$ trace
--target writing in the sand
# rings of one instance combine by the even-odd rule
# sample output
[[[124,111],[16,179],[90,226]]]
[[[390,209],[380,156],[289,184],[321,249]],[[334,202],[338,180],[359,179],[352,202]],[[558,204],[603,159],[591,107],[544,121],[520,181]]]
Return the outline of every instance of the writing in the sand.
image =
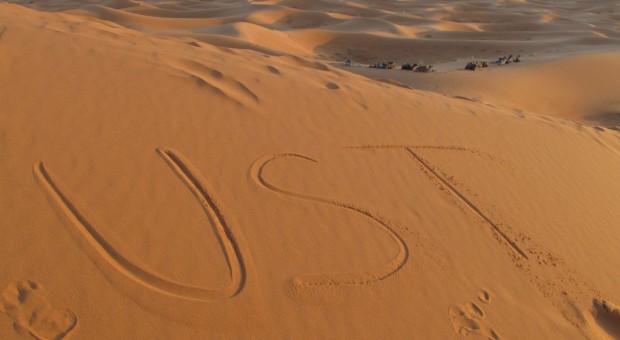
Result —
[[[230,280],[226,286],[216,289],[198,287],[177,282],[154,273],[127,258],[102,236],[97,226],[91,223],[86,215],[78,210],[71,197],[60,187],[59,182],[44,162],[37,162],[34,167],[35,178],[48,197],[53,206],[63,218],[68,230],[80,244],[87,244],[85,251],[108,275],[112,274],[118,279],[136,282],[152,292],[182,299],[207,301],[231,298],[241,293],[247,281],[247,274],[244,248],[238,241],[241,237],[239,229],[231,226],[225,217],[223,209],[206,182],[193,164],[178,151],[168,148],[158,148],[157,153],[197,199],[214,231],[226,260],[230,274]],[[410,254],[402,227],[394,224],[384,218],[378,213],[362,206],[325,197],[316,196],[283,188],[267,180],[264,175],[266,166],[277,159],[296,159],[311,163],[318,163],[316,159],[297,153],[281,153],[261,157],[250,166],[250,175],[255,185],[273,194],[289,199],[330,206],[358,214],[380,229],[387,233],[398,249],[395,256],[379,267],[363,271],[330,273],[295,276],[290,283],[296,289],[319,289],[350,285],[369,285],[385,279],[402,269],[406,264]],[[418,164],[416,168],[424,170],[445,190],[492,227],[499,236],[496,241],[508,246],[512,253],[527,260],[527,255],[506,231],[453,184],[449,178],[435,170],[434,166],[427,160],[421,157],[417,150],[425,148],[456,151],[477,152],[466,148],[442,146],[388,145],[364,146],[350,148],[360,150],[401,149]]]

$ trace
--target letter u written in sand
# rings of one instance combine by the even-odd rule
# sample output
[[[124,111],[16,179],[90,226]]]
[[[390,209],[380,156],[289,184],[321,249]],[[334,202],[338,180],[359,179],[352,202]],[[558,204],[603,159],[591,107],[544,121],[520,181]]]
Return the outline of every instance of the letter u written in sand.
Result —
[[[93,250],[88,252],[97,264],[101,264],[119,274],[124,278],[156,292],[184,299],[203,301],[220,300],[235,296],[242,290],[245,282],[246,272],[242,256],[232,230],[225,219],[217,202],[191,163],[177,152],[171,149],[161,148],[156,151],[183,182],[196,198],[212,224],[228,265],[230,276],[230,281],[228,285],[220,289],[213,289],[189,285],[173,281],[140,267],[121,254],[108,242],[76,207],[75,205],[60,187],[57,180],[42,161],[36,163],[34,167],[34,177],[50,199],[51,203],[64,219],[73,237]]]
[[[293,199],[323,204],[351,211],[365,216],[371,220],[388,234],[398,246],[398,252],[395,257],[381,267],[359,272],[347,272],[297,276],[293,280],[293,285],[297,287],[323,287],[347,285],[365,285],[380,281],[390,276],[402,268],[408,259],[408,249],[406,244],[402,237],[386,222],[379,217],[374,213],[364,208],[347,203],[337,201],[329,198],[313,196],[284,189],[277,186],[267,181],[264,177],[264,169],[267,164],[277,159],[284,158],[296,158],[310,162],[317,163],[314,159],[299,154],[291,153],[286,153],[262,157],[252,165],[251,176],[256,183],[261,187],[276,194],[284,196]]]

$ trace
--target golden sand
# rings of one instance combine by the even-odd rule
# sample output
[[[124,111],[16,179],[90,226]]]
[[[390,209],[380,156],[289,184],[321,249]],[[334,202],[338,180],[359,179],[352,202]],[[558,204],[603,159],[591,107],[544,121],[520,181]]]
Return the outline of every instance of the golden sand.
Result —
[[[42,1],[0,4],[0,256],[0,339],[505,339],[612,339],[620,337],[620,113],[620,5],[615,1],[450,1],[444,2],[299,0],[265,1]],[[435,73],[369,69],[365,65],[382,61],[434,64]],[[472,71],[462,70],[468,60],[490,60],[508,54],[521,55],[522,62]],[[347,57],[359,66],[345,67],[340,64]]]

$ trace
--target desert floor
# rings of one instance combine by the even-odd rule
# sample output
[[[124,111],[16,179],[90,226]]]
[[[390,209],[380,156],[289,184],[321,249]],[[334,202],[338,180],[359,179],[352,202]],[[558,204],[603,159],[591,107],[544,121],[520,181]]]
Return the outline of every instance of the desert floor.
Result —
[[[620,16],[619,1],[423,1],[319,0],[41,1],[0,1],[0,312],[0,339],[620,339]],[[470,71],[462,69],[468,61],[491,60],[509,54],[521,56],[521,62]],[[378,61],[434,65],[433,73],[368,68]],[[348,56],[352,67],[341,64]]]

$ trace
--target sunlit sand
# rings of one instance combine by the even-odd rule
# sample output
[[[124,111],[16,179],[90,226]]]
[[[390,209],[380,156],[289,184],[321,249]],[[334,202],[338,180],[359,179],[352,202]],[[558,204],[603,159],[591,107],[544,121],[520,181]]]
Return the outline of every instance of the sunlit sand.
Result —
[[[0,259],[0,339],[620,339],[620,6],[617,1],[454,1],[440,2],[351,0],[213,1],[22,1],[0,2]],[[405,63],[433,66],[434,72],[422,73],[399,69]],[[511,53],[522,61],[499,66],[491,62]],[[469,61],[489,61],[489,68],[463,70]],[[367,67],[382,61],[399,65],[390,71]]]

